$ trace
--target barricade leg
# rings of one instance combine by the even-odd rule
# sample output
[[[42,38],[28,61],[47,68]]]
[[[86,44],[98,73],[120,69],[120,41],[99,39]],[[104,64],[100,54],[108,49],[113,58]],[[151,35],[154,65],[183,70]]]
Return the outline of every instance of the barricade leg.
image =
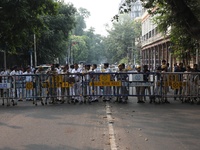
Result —
[[[107,86],[108,87],[104,87],[104,97],[103,101],[110,101],[111,99],[111,95],[110,97],[111,93],[111,87]]]
[[[125,86],[122,86],[121,89],[122,93],[121,91],[122,95],[122,101],[123,103],[127,103],[127,92],[128,94],[127,89]]]

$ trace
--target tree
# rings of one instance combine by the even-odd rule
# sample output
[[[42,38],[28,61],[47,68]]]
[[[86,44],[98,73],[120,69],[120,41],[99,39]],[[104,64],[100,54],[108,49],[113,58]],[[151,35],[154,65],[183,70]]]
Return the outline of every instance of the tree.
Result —
[[[103,62],[102,61],[104,58],[104,53],[105,45],[104,47],[102,40],[103,42],[103,37],[101,35],[93,33],[95,32],[95,29],[91,27],[88,31],[85,32],[85,36],[89,37],[87,39],[87,43],[89,54],[87,60],[87,62],[92,63],[90,64],[94,63],[98,64]]]
[[[95,29],[91,27],[90,29],[86,30],[85,31],[86,27],[85,19],[89,17],[90,16],[90,12],[83,8],[79,8],[77,13],[76,14],[76,24],[75,28],[72,33],[68,41],[68,55],[74,59],[74,62],[77,62],[84,61],[91,64],[94,63],[100,63],[102,59],[103,49],[104,47],[102,41],[103,37],[100,35],[94,33],[95,31]]]
[[[192,57],[189,56],[193,54],[196,50],[196,46],[200,39],[200,1],[198,0],[141,0],[143,3],[143,5],[154,18],[154,22],[158,25],[158,29],[163,33],[167,33],[169,28],[171,29],[169,35],[170,35],[170,39],[172,43],[171,47],[171,51],[175,57],[179,58],[186,62],[187,61]],[[120,7],[120,12],[122,13],[126,13],[130,11],[131,5],[131,3],[135,1],[136,0],[126,0],[124,4]],[[115,19],[118,19],[118,16],[115,16]]]
[[[8,53],[10,54],[8,58],[12,58],[14,64],[19,64],[15,62],[17,61],[21,64],[25,65],[29,64],[30,60],[30,51],[33,50],[33,35],[35,34],[37,38],[37,56],[39,64],[44,63],[53,63],[54,58],[60,58],[60,60],[64,61],[66,55],[67,47],[67,43],[66,42],[69,36],[69,32],[71,32],[75,25],[75,16],[76,10],[73,5],[56,2],[53,0],[42,0],[38,1],[26,0],[14,0],[10,1],[6,0],[2,0],[0,3],[0,19],[1,24],[0,33],[0,45],[3,50],[6,47]]]
[[[76,26],[74,30],[74,35],[80,35],[80,36],[84,34],[84,30],[86,27],[85,19],[89,17],[90,15],[90,11],[89,13],[86,9],[82,8],[79,8],[77,13],[76,14]]]
[[[0,45],[6,45],[9,50],[13,52],[16,52],[16,47],[23,47],[24,43],[31,45],[33,43],[27,43],[27,36],[29,39],[29,36],[34,34],[35,33],[39,33],[45,26],[45,25],[41,16],[46,14],[51,15],[55,15],[57,10],[57,3],[52,0],[42,0],[38,1],[24,0],[1,0],[0,3],[1,8],[0,11],[0,25],[1,23],[0,32]]]
[[[59,58],[61,63],[66,61],[67,47],[67,40],[69,39],[70,33],[75,26],[75,17],[76,9],[70,4],[64,4],[60,3],[59,6],[58,10],[58,14],[55,16],[44,16],[44,21],[47,25],[45,26],[48,28],[41,33],[41,37],[39,37],[38,44],[38,61],[40,64],[43,63],[53,63],[54,58]]]
[[[200,37],[200,1],[198,0],[140,0],[143,2],[143,6],[148,9],[150,13],[155,14],[159,14],[164,17],[161,19],[160,17],[160,21],[162,21],[158,23],[164,27],[165,27],[165,32],[169,26],[174,26],[178,28],[183,28],[185,32],[186,32],[193,38],[199,41]],[[131,9],[131,3],[137,1],[135,0],[126,0],[121,6],[119,9],[121,14],[122,13],[126,13],[130,11]],[[119,15],[115,15],[117,16],[114,16],[114,19],[118,19]],[[153,8],[157,8],[156,10]]]
[[[129,63],[132,56],[133,58],[133,54],[136,55],[135,40],[135,38],[139,37],[140,34],[141,36],[141,23],[137,22],[135,22],[128,16],[130,15],[123,15],[122,17],[121,15],[118,21],[119,22],[113,22],[113,27],[109,30],[108,31],[109,35],[106,37],[104,41],[106,46],[106,51],[105,53],[107,58],[109,62],[114,63],[119,62],[125,58],[126,62],[124,63],[128,63],[129,60]],[[134,50],[134,52],[132,54],[131,50]]]
[[[155,23],[158,24],[158,29],[159,27],[160,31],[166,33],[168,30],[168,28],[171,28],[170,33],[170,39],[172,44],[171,49],[174,56],[183,60],[187,65],[187,61],[191,59],[191,56],[195,54],[196,49],[195,45],[200,39],[200,27],[200,23],[199,21],[200,17],[199,13],[200,13],[199,1],[193,0],[190,1],[186,0],[178,0],[174,1],[170,0],[160,0],[156,2],[154,1],[150,1],[144,5],[147,8],[149,8],[149,13],[155,16],[154,19]],[[152,8],[158,8],[153,10]]]

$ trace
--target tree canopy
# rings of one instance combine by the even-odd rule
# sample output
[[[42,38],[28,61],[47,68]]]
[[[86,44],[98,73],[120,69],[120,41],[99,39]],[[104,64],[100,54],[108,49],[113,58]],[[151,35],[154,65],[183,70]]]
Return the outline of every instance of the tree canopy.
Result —
[[[1,0],[0,3],[0,48],[7,52],[8,57],[13,59],[12,63],[16,64],[20,63],[26,65],[30,63],[29,56],[33,48],[34,39],[33,41],[33,35],[36,35],[37,51],[39,63],[50,62],[50,60],[52,64],[54,58],[62,58],[67,49],[66,46],[66,42],[69,36],[69,32],[74,28],[75,24],[75,16],[76,10],[72,5],[54,1],[55,0],[40,0],[36,1],[30,0]]]
[[[159,26],[160,24],[163,28],[162,29],[166,31],[168,26],[172,26],[178,28],[183,28],[185,32],[193,38],[199,40],[200,38],[200,1],[198,0],[140,0],[143,2],[143,6],[147,9],[153,14],[159,14],[163,17],[159,21]],[[120,13],[126,13],[131,10],[131,3],[137,1],[135,0],[126,0],[122,5],[120,8]],[[114,18],[118,18],[117,14]],[[156,10],[153,8],[157,8]]]
[[[169,36],[172,44],[170,48],[171,52],[176,58],[180,58],[184,61],[188,61],[191,57],[191,56],[195,54],[196,48],[198,48],[198,44],[200,40],[200,1],[198,0],[141,0],[143,3],[144,8],[148,10],[149,14],[150,14],[154,17],[153,21],[157,24],[159,30],[164,33],[170,32]],[[137,1],[135,0],[126,0],[122,5],[120,8],[120,13],[126,13],[130,11],[132,6],[131,3]],[[117,14],[114,18],[114,19],[118,19],[119,17]],[[170,28],[172,30],[167,30]]]
[[[135,39],[140,36],[141,36],[141,24],[142,23],[131,20],[130,16],[128,15],[122,15],[121,17],[120,15],[118,22],[114,22],[112,28],[108,30],[109,35],[105,38],[106,51],[105,52],[107,58],[109,62],[114,63],[122,61],[125,63],[127,63],[131,61],[130,59],[134,59],[131,57],[138,57],[138,51],[136,50],[135,43]]]
[[[5,47],[5,44],[10,49],[15,50],[16,47],[22,47],[23,43],[26,43],[27,35],[35,33],[39,33],[39,31],[43,29],[45,26],[43,18],[40,16],[49,15],[54,15],[57,13],[57,9],[58,5],[52,0],[42,0],[38,1],[26,0],[1,0],[0,3],[0,45],[4,45],[2,46]]]

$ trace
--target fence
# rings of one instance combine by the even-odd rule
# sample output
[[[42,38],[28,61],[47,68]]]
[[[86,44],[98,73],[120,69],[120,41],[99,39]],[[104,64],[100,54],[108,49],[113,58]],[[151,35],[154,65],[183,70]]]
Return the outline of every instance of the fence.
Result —
[[[99,97],[103,97],[103,100],[120,99],[127,101],[128,97],[136,97],[140,100],[145,100],[149,96],[150,102],[156,102],[160,103],[164,102],[169,98],[174,98],[174,100],[179,100],[183,102],[197,102],[199,98],[200,74],[195,72],[189,73],[171,73],[173,72],[161,73],[154,72],[146,73],[128,72],[126,73],[79,73],[61,74],[57,75],[53,74],[32,74],[24,75],[4,76],[0,76],[1,83],[0,84],[0,89],[2,104],[4,105],[6,101],[8,106],[12,103],[14,106],[18,100],[32,100],[36,106],[39,100],[43,104],[61,102],[61,103],[68,102],[89,102],[96,101]]]

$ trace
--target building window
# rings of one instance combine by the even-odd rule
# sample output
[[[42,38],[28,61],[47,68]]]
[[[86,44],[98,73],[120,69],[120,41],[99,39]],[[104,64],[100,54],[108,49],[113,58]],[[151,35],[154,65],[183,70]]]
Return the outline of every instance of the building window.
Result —
[[[151,30],[149,33],[149,38],[151,38]]]
[[[152,37],[153,37],[155,33],[155,29],[153,29],[152,32]]]

